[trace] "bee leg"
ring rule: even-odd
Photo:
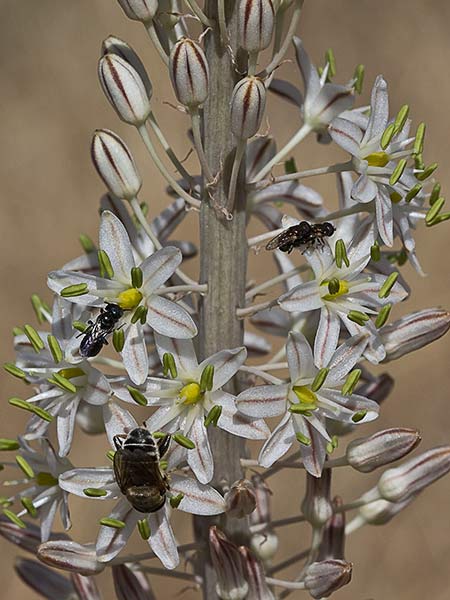
[[[121,438],[126,438],[126,435],[124,434],[118,434],[113,437],[114,444],[116,448],[116,450],[118,450],[122,449],[123,445],[123,442]]]

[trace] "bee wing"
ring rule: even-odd
[[[132,486],[157,485],[161,487],[165,487],[164,480],[158,462],[151,457],[146,457],[141,455],[137,458],[129,456],[127,450],[119,450],[115,452],[113,466],[116,480],[122,492]]]
[[[278,248],[290,242],[294,241],[297,237],[295,233],[287,229],[278,235],[268,242],[266,246],[266,250],[273,250]]]
[[[122,491],[126,490],[132,483],[130,477],[129,461],[127,460],[126,455],[123,450],[119,449],[114,454],[113,466],[115,478],[118,485],[121,490]]]

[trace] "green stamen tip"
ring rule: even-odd
[[[418,126],[416,133],[415,140],[414,139],[413,153],[414,155],[418,155],[422,153],[423,151],[424,139],[425,135],[426,127],[425,123],[421,122]]]
[[[296,438],[299,443],[306,446],[310,446],[311,445],[311,441],[310,438],[299,432],[296,433]]]
[[[336,65],[335,56],[333,51],[330,47],[326,52],[325,55],[325,60],[328,64],[329,66],[328,72],[328,76],[330,79],[336,75]]]
[[[24,335],[24,330],[18,327],[14,327],[12,331],[13,332],[13,336],[17,336]]]
[[[392,304],[386,304],[386,305],[382,307],[375,321],[375,325],[378,329],[384,326],[386,323],[389,317],[392,308]]]
[[[11,375],[20,379],[26,379],[27,376],[25,372],[21,369],[12,363],[5,363],[3,366],[4,370]]]
[[[26,459],[22,456],[18,455],[15,458],[17,464],[22,471],[28,479],[32,479],[35,475],[33,470]]]
[[[185,436],[180,433],[177,433],[172,436],[173,440],[181,446],[187,449],[191,449],[195,448],[195,446],[194,442]]]
[[[429,198],[429,203],[431,207],[438,199],[439,199],[441,190],[441,184],[437,182],[438,183],[435,183],[433,187]]]
[[[52,415],[43,409],[31,403],[16,397],[8,399],[9,404],[18,408],[26,410],[35,414],[44,420],[51,422],[53,419]]]
[[[16,450],[20,448],[20,444],[17,440],[4,438],[0,438],[0,451],[12,451]]]
[[[0,507],[5,508],[6,508],[12,505],[13,503],[13,501],[3,496],[0,496]]]
[[[184,494],[182,493],[179,494],[170,498],[170,503],[171,507],[175,509],[179,507],[180,504],[184,497]]]
[[[153,433],[152,431],[152,435],[156,440],[158,439],[162,439],[169,435],[167,432],[161,431],[154,431]]]
[[[326,379],[329,372],[329,368],[321,368],[316,375],[311,385],[311,389],[313,392],[317,392],[323,385]]]
[[[414,162],[416,171],[417,170],[422,170],[425,168],[425,164],[423,159],[423,155],[421,154],[419,154],[414,156]]]
[[[60,345],[56,337],[52,335],[48,335],[47,339],[48,345],[55,363],[58,364],[62,361],[63,357],[63,353]]]
[[[97,488],[85,488],[83,491],[84,494],[89,497],[103,497],[107,495],[107,491],[103,489]]]
[[[355,423],[357,423],[363,420],[367,413],[367,411],[363,410],[362,411],[356,412],[352,417],[352,421]]]
[[[380,144],[383,151],[384,150],[389,146],[389,145],[395,132],[395,126],[392,122],[385,130],[382,135]]]
[[[445,203],[445,198],[441,197],[436,200],[428,211],[425,217],[425,221],[427,225],[428,225],[434,221],[434,220],[439,214],[443,207]]]
[[[294,158],[292,157],[287,160],[286,160],[284,164],[285,170],[285,174],[292,174],[297,172],[297,166]]]
[[[332,295],[337,294],[340,290],[340,282],[338,278],[332,278],[328,283],[328,289],[330,294]]]
[[[342,393],[344,396],[348,396],[352,395],[355,388],[360,378],[362,373],[361,369],[355,369],[349,373],[344,384],[342,388]]]
[[[399,272],[393,272],[388,276],[383,284],[380,289],[378,294],[379,298],[384,298],[388,297],[399,276]]]
[[[131,270],[131,278],[132,286],[135,288],[139,288],[142,286],[143,280],[143,273],[140,267],[133,267]]]
[[[344,241],[341,239],[337,239],[335,246],[335,259],[337,267],[341,269],[343,262],[348,269],[350,262],[348,258]]]
[[[400,109],[396,117],[394,124],[395,132],[396,134],[400,132],[403,128],[405,124],[409,114],[409,106],[405,104]]]
[[[360,64],[356,67],[354,74],[355,83],[354,84],[354,88],[356,93],[361,94],[362,92],[363,85],[365,72],[365,68],[364,65]]]
[[[33,503],[32,499],[28,497],[22,497],[21,499],[21,503],[29,515],[33,518],[34,518],[38,515],[37,510]]]
[[[202,392],[207,391],[211,391],[213,386],[214,372],[214,365],[207,365],[204,369],[201,375],[200,382],[200,388]]]
[[[418,183],[417,183],[408,191],[405,197],[405,201],[409,203],[409,202],[419,194],[422,189],[422,184]]]
[[[76,284],[68,286],[64,288],[60,291],[60,295],[65,298],[70,297],[74,297],[87,294],[88,292],[88,287],[86,283],[79,283],[81,284]]]
[[[37,294],[32,294],[30,300],[37,319],[39,324],[42,324],[45,320],[45,318],[42,313],[41,309],[43,305],[43,304],[40,298]]]
[[[168,461],[164,460],[160,460],[159,462],[159,466],[162,471],[166,471],[168,467]]]
[[[73,321],[72,324],[73,328],[82,333],[84,333],[88,327],[89,326],[85,323],[80,321]]]
[[[127,389],[130,395],[134,401],[138,404],[142,406],[147,406],[147,400],[142,392],[141,392],[137,389],[131,386],[127,386]]]
[[[75,394],[77,390],[76,386],[68,379],[62,375],[58,373],[53,373],[52,377],[48,379],[49,382],[59,387],[65,391]]]
[[[100,270],[101,277],[106,277],[110,279],[114,278],[114,271],[109,257],[107,253],[103,250],[98,250],[98,258]]]
[[[222,411],[222,406],[218,405],[212,407],[206,416],[204,421],[205,427],[210,427],[208,426],[213,425],[215,427],[217,426],[219,418],[220,418]]]
[[[140,205],[141,210],[143,214],[146,217],[148,215],[149,209],[148,204],[145,202],[141,202]]]
[[[91,253],[95,251],[95,245],[91,238],[88,235],[84,234],[80,234],[79,237],[79,241],[85,253],[87,254]]]
[[[416,177],[419,181],[423,181],[430,177],[438,167],[438,163],[432,163],[432,164],[425,168],[422,172],[415,175]]]
[[[407,163],[407,159],[403,158],[399,160],[399,161],[391,175],[389,182],[390,185],[394,185],[399,181],[405,170]]]
[[[117,529],[121,529],[125,527],[126,523],[117,519],[111,518],[103,518],[101,519],[100,519],[99,523],[104,526],[113,528]]]
[[[169,376],[174,379],[177,377],[177,369],[174,357],[171,353],[165,353],[162,360],[163,366],[163,372],[164,376],[168,377]]]
[[[45,487],[52,487],[56,485],[58,485],[58,480],[54,476],[47,472],[39,472],[36,476],[35,480],[36,480],[37,485]]]
[[[110,450],[106,452],[106,456],[109,460],[113,461],[114,460],[115,452],[114,450]]]
[[[448,213],[443,213],[437,216],[432,222],[428,223],[427,222],[427,227],[436,225],[442,222],[446,221],[450,219],[450,212],[446,212]]]
[[[353,322],[357,323],[358,325],[363,326],[369,321],[370,317],[366,314],[360,311],[355,311],[351,310],[347,315],[347,318]]]
[[[44,343],[42,339],[36,330],[30,325],[26,324],[24,327],[24,332],[31,344],[35,352],[38,353],[45,347]]]
[[[3,508],[3,513],[11,522],[15,524],[22,529],[26,529],[26,525],[24,521],[18,517],[15,513],[11,511],[6,508]]]
[[[147,540],[150,538],[151,532],[149,523],[147,519],[142,519],[137,522],[137,527],[140,535],[143,540]]]
[[[136,309],[133,315],[132,314],[131,322],[134,324],[138,322],[139,320],[143,325],[146,321],[148,311],[147,307],[141,305],[136,308]]]
[[[374,262],[378,262],[381,258],[381,250],[379,245],[377,242],[373,245],[372,245],[370,250],[371,258]]]
[[[117,352],[121,352],[123,349],[124,345],[125,337],[123,329],[116,329],[113,333],[113,339],[112,337],[114,347]]]

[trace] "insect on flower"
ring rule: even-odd
[[[305,246],[304,250],[324,246],[324,238],[332,236],[335,232],[335,228],[331,223],[327,222],[316,224],[311,224],[305,221],[301,221],[298,225],[291,226],[268,242],[266,246],[266,250],[271,250],[278,249],[289,254],[294,248]]]
[[[100,313],[97,317],[95,321],[88,321],[89,326],[83,333],[84,336],[80,344],[79,352],[84,358],[97,356],[104,345],[108,344],[106,337],[111,334],[115,329],[118,322],[123,315],[123,310],[118,304],[108,303],[105,308],[102,308]]]
[[[120,439],[123,435],[114,435],[114,443],[116,447],[113,464],[115,477],[121,491],[136,510],[143,513],[157,512],[164,504],[166,499],[166,493],[169,489],[168,478],[161,470],[159,462],[168,449],[170,441],[170,435],[165,436],[158,440],[145,428],[135,428],[126,436],[124,442]]]

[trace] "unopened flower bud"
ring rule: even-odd
[[[231,102],[231,129],[233,134],[240,139],[247,139],[255,135],[260,127],[264,112],[266,99],[266,91],[265,86],[261,79],[254,77],[246,77],[238,82],[233,90]]]
[[[407,461],[398,467],[389,469],[383,473],[378,483],[377,488],[382,498],[391,502],[400,502],[417,493],[437,480],[442,477],[450,471],[450,446],[441,446],[427,451]]]
[[[382,328],[380,333],[386,352],[385,362],[397,359],[406,354],[421,348],[438,339],[446,333],[450,327],[450,313],[445,310],[434,308],[415,312],[400,319]]]
[[[73,600],[75,591],[71,582],[68,578],[44,565],[38,561],[19,557],[16,560],[14,568],[20,579],[28,586],[35,591],[41,596],[48,599],[69,600]]]
[[[241,556],[238,547],[229,540],[217,527],[214,526],[209,529],[209,540],[211,557],[217,578],[216,590],[217,596],[223,600],[243,600],[247,595],[249,587],[244,575]]]
[[[133,570],[124,564],[112,567],[113,582],[117,600],[156,600],[152,589],[144,573],[143,573],[138,570]]]
[[[77,598],[80,600],[103,600],[99,590],[97,586],[95,577],[82,575],[78,573],[72,572],[70,574],[70,578],[77,594]],[[145,600],[155,600],[149,596]],[[128,600],[132,600],[131,595]]]
[[[350,582],[352,574],[352,564],[343,560],[337,560],[332,559],[313,563],[308,567],[305,578],[305,587],[313,598],[326,598],[339,589]]]
[[[256,500],[256,507],[249,517],[252,531],[252,535],[250,541],[250,546],[255,555],[265,563],[270,561],[276,553],[278,549],[278,538],[270,523],[271,519],[270,504],[272,493],[264,480],[260,475],[254,475],[252,478]]]
[[[158,0],[117,0],[128,18],[146,23],[150,22],[156,14],[158,9]]]
[[[209,77],[209,70],[205,55],[200,45],[191,39],[183,38],[174,45],[170,54],[169,73],[178,101],[185,106],[190,107],[197,107],[205,101],[208,95]]]
[[[244,571],[244,575],[248,583],[248,593],[245,600],[275,600],[275,597],[269,588],[266,582],[264,570],[261,564],[254,556],[247,547],[241,546],[239,550],[241,554]]]
[[[147,90],[139,74],[131,64],[116,54],[107,54],[100,59],[98,68],[99,78],[104,92],[110,103],[117,113],[120,119],[127,123],[138,127],[146,121],[151,111],[150,100]]]
[[[272,493],[263,478],[259,475],[254,475],[251,480],[252,482],[256,500],[256,507],[250,518],[250,523],[254,525],[259,524],[265,524],[269,523],[271,519],[270,506],[270,501]]]
[[[343,503],[341,498],[337,496],[333,500],[333,507],[334,513],[323,529],[322,534],[322,538],[319,551],[318,560],[319,561],[330,559],[344,559],[345,539],[345,512],[335,512]]]
[[[84,575],[91,575],[101,572],[107,564],[97,561],[95,548],[95,544],[83,545],[79,544],[73,541],[58,540],[56,541],[51,541],[41,544],[38,550],[37,555],[41,561],[50,566],[69,571],[74,571]]]
[[[371,472],[379,467],[395,461],[410,453],[420,442],[421,438],[418,431],[414,429],[404,428],[393,428],[381,431],[369,437],[357,439],[350,442],[346,450],[346,457],[349,464],[355,469],[361,472]]]
[[[94,165],[97,171],[112,194],[119,198],[130,200],[135,197],[141,188],[142,182],[130,151],[120,137],[108,130],[97,130],[94,134],[91,147],[91,154]]]
[[[152,94],[152,85],[145,68],[140,58],[131,46],[123,40],[115,36],[110,35],[102,42],[102,55],[113,54],[118,56],[133,67],[138,74],[146,90],[148,98],[151,98]]]
[[[317,478],[307,473],[306,482],[306,489],[305,496],[302,502],[301,508],[306,520],[316,527],[321,527],[333,516],[333,510],[330,497],[330,491],[331,473],[330,469],[324,469],[321,477]]]
[[[256,504],[256,498],[252,483],[244,478],[235,482],[224,496],[226,504],[226,511],[228,516],[241,519],[250,514],[255,510]]]
[[[24,529],[2,516],[0,519],[0,535],[10,542],[16,545],[21,549],[31,553],[35,555],[41,543],[41,528],[33,523],[25,520],[26,528]],[[63,533],[59,533],[57,534],[52,534],[52,539],[70,540],[69,536]]]
[[[370,502],[365,505],[360,507],[358,513],[358,519],[360,519],[364,522],[373,525],[383,525],[387,523],[395,516],[410,504],[416,497],[416,495],[412,495],[408,499],[401,502],[391,502],[382,499]],[[372,492],[368,492],[369,495]]]
[[[356,394],[364,396],[380,404],[389,396],[394,386],[394,379],[387,373],[383,373],[371,380],[373,381],[366,382],[356,388]]]
[[[241,0],[239,6],[239,15],[238,19],[239,25],[239,42],[241,47],[249,52],[258,52],[263,50],[269,46],[271,42],[274,26],[275,11],[272,0]]]

